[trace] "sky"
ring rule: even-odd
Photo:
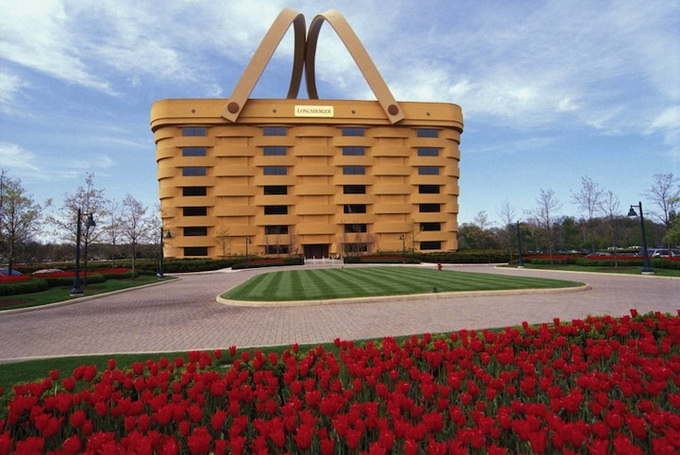
[[[264,34],[283,7],[290,7],[304,14],[308,25],[315,15],[329,9],[339,9],[357,33],[397,100],[454,103],[462,107],[465,125],[461,140],[459,223],[473,222],[482,211],[493,224],[500,224],[502,207],[509,206],[520,220],[536,207],[541,190],[554,192],[561,215],[583,215],[573,198],[585,176],[618,196],[624,216],[630,204],[650,204],[643,194],[653,186],[655,173],[680,175],[680,2],[663,0],[515,0],[392,0],[297,1],[179,0],[160,2],[153,0],[0,0],[0,167],[19,180],[38,203],[50,198],[58,208],[65,194],[74,194],[90,172],[108,199],[121,201],[128,193],[150,208],[158,205],[154,139],[148,124],[151,103],[166,98],[228,98]],[[322,28],[317,52],[316,77],[321,99],[376,99],[351,58],[328,24]],[[282,98],[286,95],[292,60],[293,43],[291,27],[252,94],[253,98]],[[306,98],[304,83],[299,96]]]

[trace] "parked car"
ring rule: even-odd
[[[18,276],[22,275],[22,273],[16,270],[12,269],[10,274],[10,270],[7,268],[0,268],[0,276]]]
[[[659,258],[676,257],[680,257],[680,250],[676,249],[656,248],[652,248],[647,250],[649,258]],[[644,255],[642,251],[638,255],[643,256]]]
[[[594,252],[587,255],[586,258],[599,258],[612,256],[612,254],[611,253],[601,252]]]

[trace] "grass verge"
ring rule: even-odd
[[[581,283],[571,281],[496,275],[480,273],[453,271],[443,271],[414,267],[372,267],[368,268],[343,268],[308,270],[279,271],[256,276],[222,294],[225,299],[253,301],[287,301],[405,295],[439,292],[486,291],[528,289],[550,289],[581,286]]]
[[[583,266],[575,265],[562,265],[558,264],[552,265],[545,265],[525,264],[525,269],[540,270],[573,271],[580,272],[591,272],[636,275],[641,275],[641,267],[639,266],[630,267],[626,266],[612,267]],[[680,278],[680,270],[654,268],[654,275],[665,277],[676,277]],[[517,268],[517,265],[511,265],[506,268]]]

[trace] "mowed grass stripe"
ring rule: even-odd
[[[312,300],[428,293],[434,288],[439,292],[448,292],[484,290],[511,290],[537,288],[541,289],[579,286],[583,284],[569,281],[468,272],[450,271],[439,271],[431,269],[412,267],[383,267],[378,267],[279,271],[256,276],[222,295],[226,299],[264,301]]]

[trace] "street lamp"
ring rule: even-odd
[[[164,240],[173,238],[170,230],[164,231],[164,229],[161,225],[160,232],[160,253],[159,268],[157,276],[159,278],[164,278],[163,266],[164,260]]]
[[[75,274],[73,283],[73,287],[69,294],[76,296],[84,294],[81,287],[80,272],[80,251],[82,222],[81,221],[81,210],[78,208],[77,215],[76,244],[76,253]],[[84,225],[88,228],[97,226],[96,224],[91,213],[90,212]]]
[[[649,258],[644,220],[643,212],[642,208],[642,204],[643,203],[639,202],[638,206],[640,213],[641,230],[642,238],[643,260],[642,274],[653,274],[654,272],[650,262]],[[637,217],[637,214],[635,210],[635,205],[631,205],[629,210],[628,217]]]
[[[517,230],[518,250],[518,268],[524,268],[524,263],[522,255],[521,237],[520,230],[520,223],[518,220],[516,224],[517,226]]]
[[[250,237],[246,237],[245,245],[246,259],[245,265],[247,269],[249,266],[249,260],[248,245],[252,243]]]
[[[405,253],[405,235],[400,235],[400,238],[399,238],[402,242],[402,263],[404,263],[406,262]]]

